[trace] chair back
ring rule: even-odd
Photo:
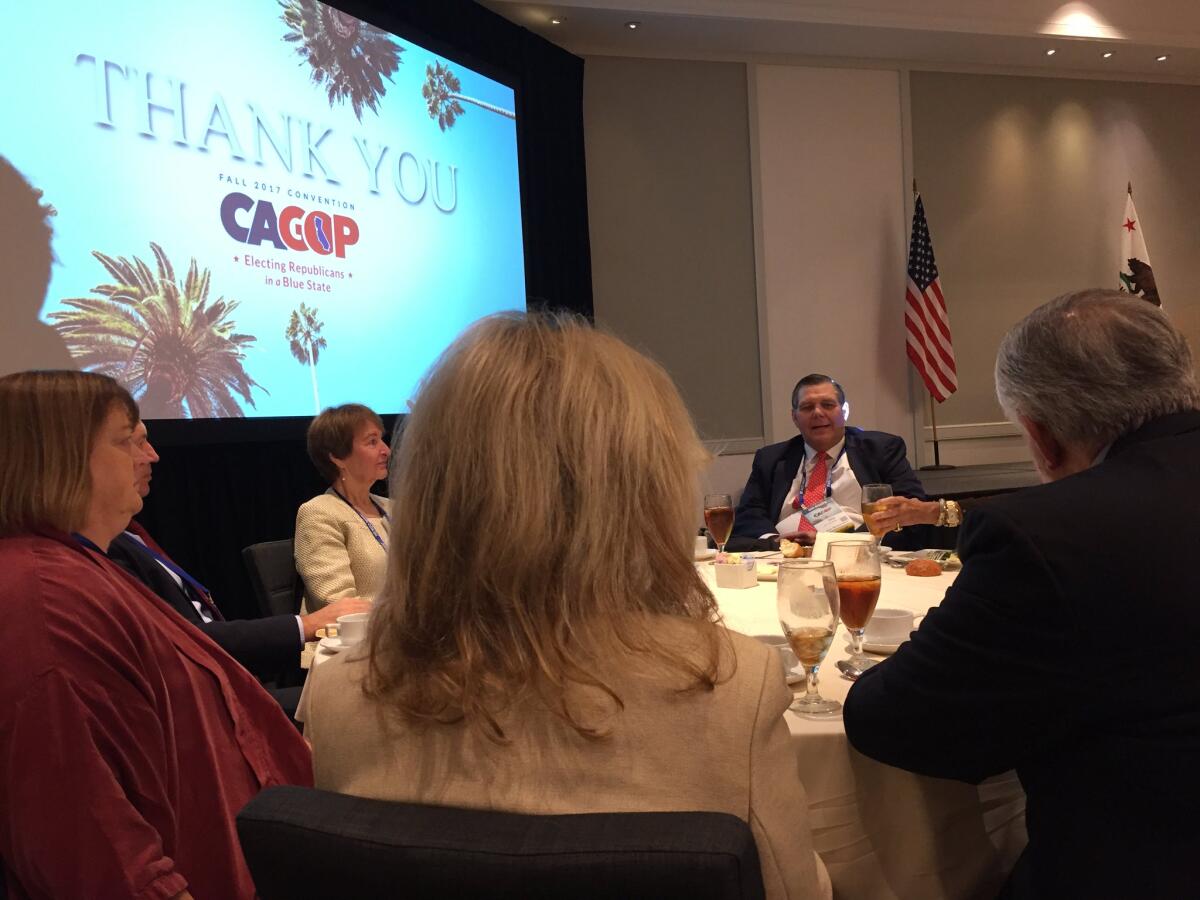
[[[613,813],[561,815],[530,815],[389,802],[290,786],[266,788],[237,815],[240,842],[262,900],[300,900],[338,896],[364,898],[407,896],[474,897],[553,900],[625,897],[679,898],[685,900],[759,900],[765,896],[754,838],[747,824],[731,814],[702,812]]]
[[[302,593],[301,581],[295,567],[293,541],[289,539],[254,544],[243,549],[242,554],[261,612],[265,616],[285,614],[295,615],[299,613]]]

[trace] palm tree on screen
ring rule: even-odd
[[[81,367],[116,378],[138,399],[144,418],[243,417],[244,411],[234,394],[253,407],[252,387],[265,390],[248,375],[243,364],[247,350],[256,340],[255,336],[237,333],[231,315],[239,304],[223,297],[210,301],[210,270],[200,270],[194,256],[183,284],[177,283],[173,266],[161,246],[150,243],[157,267],[153,270],[139,258],[111,257],[96,250],[92,253],[115,281],[92,288],[97,297],[68,298],[61,301],[69,310],[50,314],[55,326]]]
[[[317,309],[308,307],[302,302],[298,309],[292,311],[285,334],[292,354],[297,361],[309,366],[313,390],[315,414],[319,414],[321,410],[315,367],[321,350],[327,347],[327,341],[320,335],[325,324],[317,319]]]
[[[389,81],[398,68],[404,48],[395,43],[388,32],[316,0],[278,0],[284,11],[281,17],[288,29],[282,40],[299,44],[295,52],[310,64],[312,82],[325,87],[330,105],[348,100],[360,122],[364,106],[378,113],[378,102],[387,90],[383,78]]]
[[[453,126],[458,118],[465,114],[465,109],[459,101],[466,102],[508,118],[515,119],[514,112],[461,93],[461,81],[448,66],[444,66],[438,61],[426,66],[426,81],[422,88],[422,95],[425,99],[430,117],[437,120],[440,130],[444,131]]]

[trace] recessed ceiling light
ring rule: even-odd
[[[1114,51],[1107,51],[1102,54],[1103,59],[1109,59],[1114,55]]]
[[[641,23],[637,21],[631,21],[626,23],[625,23],[627,28],[632,29],[630,30],[635,30],[639,27]]]
[[[558,25],[562,24],[562,20],[556,17],[549,20],[552,25]]]
[[[1056,54],[1056,49],[1049,49],[1045,51],[1047,56],[1052,56]]]
[[[1168,55],[1164,54],[1163,55],[1159,55],[1156,59],[1156,61],[1161,62],[1165,61],[1168,59]]]

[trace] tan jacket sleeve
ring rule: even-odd
[[[307,611],[311,612],[321,609],[334,600],[358,595],[345,536],[341,521],[312,501],[299,507],[294,540],[296,566],[304,584]]]
[[[813,848],[806,793],[799,776],[796,747],[783,715],[793,698],[775,656],[767,655],[763,666],[761,688],[750,748],[750,800],[748,820],[755,838],[768,900],[821,898],[828,900],[833,896],[828,873]]]

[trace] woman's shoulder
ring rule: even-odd
[[[722,695],[747,693],[752,694],[760,691],[769,670],[770,657],[775,651],[753,637],[729,630],[721,624],[671,616],[662,616],[652,625],[659,643],[706,668],[714,650],[717,654],[717,680],[713,690]]]
[[[0,584],[25,582],[50,592],[63,591],[87,600],[92,596],[92,589],[101,590],[108,587],[109,576],[115,567],[105,556],[86,549],[64,534],[43,534],[39,533],[0,538]],[[0,596],[11,597],[22,603],[26,601],[19,591],[0,590]],[[89,589],[81,588],[81,576]]]
[[[345,505],[338,497],[330,491],[326,491],[311,498],[299,507],[298,516],[304,516],[327,515],[336,513]]]
[[[128,660],[137,655],[128,651],[139,634],[155,627],[156,605],[140,595],[133,578],[103,556],[77,545],[67,536],[25,535],[0,539],[0,609],[10,641],[4,657],[4,666],[21,657],[24,667],[33,670],[50,665],[49,660],[76,656],[102,658],[101,647],[116,646],[125,648],[121,655]],[[29,654],[39,655],[43,663],[31,664]],[[88,635],[88,641],[80,641],[80,635]]]
[[[703,621],[675,616],[662,616],[656,627],[661,629],[661,639],[684,646],[701,645],[707,646],[707,636],[712,633],[718,635],[722,658],[731,657],[737,659],[762,659],[768,655],[769,649],[763,642],[753,637],[726,628],[723,624]]]

